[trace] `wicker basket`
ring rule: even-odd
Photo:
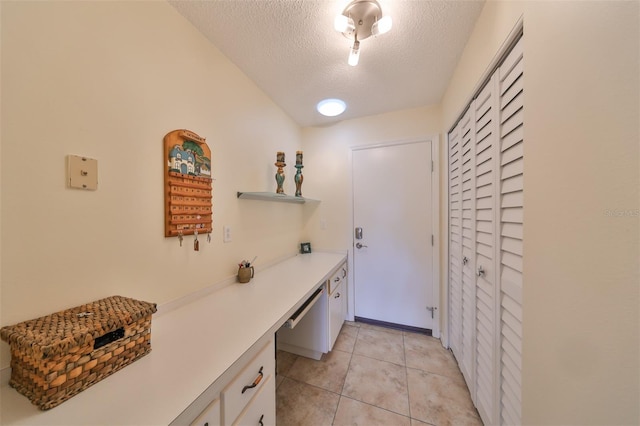
[[[0,337],[10,345],[11,357],[11,378],[9,384],[43,410],[51,409],[151,351],[151,316],[156,310],[156,304],[118,296],[114,296],[53,314],[0,329]]]

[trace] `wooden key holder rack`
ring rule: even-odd
[[[197,244],[197,236],[212,233],[212,194],[211,151],[204,138],[191,131],[184,129],[179,129],[168,133],[164,138],[165,184],[165,237],[181,237],[187,235],[196,235]],[[198,245],[194,243],[194,249],[198,251]]]

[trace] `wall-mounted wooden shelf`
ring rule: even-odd
[[[301,197],[297,197],[288,195],[269,192],[237,192],[237,197],[240,199],[245,199],[260,200],[269,201],[284,202],[291,203],[302,204],[306,202],[320,202],[317,200]]]

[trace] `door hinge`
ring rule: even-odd
[[[437,310],[437,307],[426,307],[427,310],[430,311],[432,319],[434,319],[434,311]]]
[[[431,172],[435,171],[434,170],[434,162],[432,159],[431,164]]]
[[[431,238],[431,245],[434,246],[434,236],[432,233]]]

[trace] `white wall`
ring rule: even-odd
[[[352,214],[351,181],[351,147],[407,140],[424,140],[439,135],[441,116],[439,107],[424,107],[339,122],[331,126],[304,128],[302,132],[305,163],[304,171],[303,196],[323,200],[312,208],[305,209],[303,236],[312,242],[312,246],[327,250],[349,250],[349,259],[353,256],[351,218]],[[352,278],[350,284],[351,291],[349,297],[350,317],[353,317]],[[434,223],[438,223],[438,218],[434,218]],[[324,221],[325,229],[321,229]]]
[[[351,147],[362,146],[388,142],[424,139],[438,134],[441,117],[439,107],[424,107],[350,120],[346,120],[327,127],[310,127],[302,129],[302,137],[305,161],[303,191],[304,196],[323,200],[314,209],[305,211],[305,224],[303,235],[312,241],[314,246],[330,250],[340,250],[351,246],[352,242],[349,219],[352,205],[351,192],[351,168],[350,159]],[[326,229],[321,229],[321,221],[326,222]]]
[[[486,4],[442,103],[444,130],[449,128],[486,67],[520,15],[524,15],[525,51],[525,184],[523,392],[523,421],[528,424],[639,424],[640,389],[639,240],[639,92],[639,2],[495,2],[491,1]]]
[[[236,199],[236,191],[275,191],[275,151],[285,151],[290,164],[300,146],[300,128],[166,2],[2,2],[2,60],[1,267],[1,325],[8,325],[115,294],[163,303],[234,276],[239,261],[258,255],[257,266],[296,252],[302,227],[303,206]],[[193,251],[193,237],[187,237],[180,248],[177,238],[164,238],[163,161],[163,137],[169,130],[187,128],[206,138],[212,152],[214,187],[214,228],[211,245],[201,235],[199,252]],[[65,188],[65,156],[70,154],[92,157],[99,160],[99,190],[92,192]],[[233,242],[222,244],[221,225],[232,225]],[[293,167],[287,167],[286,193],[293,194]],[[8,346],[3,342],[1,368],[8,365]]]

